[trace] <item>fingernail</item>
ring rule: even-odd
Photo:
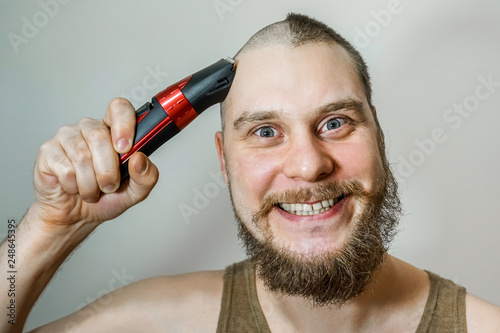
[[[116,185],[109,184],[111,185],[107,185],[103,188],[103,192],[106,193],[113,193],[116,189]]]
[[[135,167],[136,171],[140,174],[142,174],[146,171],[147,167],[147,163],[145,159],[144,158],[140,158],[138,162],[137,162]]]
[[[94,203],[98,201],[99,197],[87,197],[82,199],[84,200],[84,201],[88,203]]]
[[[125,139],[120,139],[117,144],[117,147],[118,151],[122,152],[126,152],[128,150],[129,144],[129,140]]]

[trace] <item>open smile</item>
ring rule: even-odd
[[[315,215],[323,213],[330,209],[343,199],[346,196],[342,195],[337,198],[319,201],[312,203],[280,203],[276,206],[285,211],[294,215],[302,216],[307,215]]]

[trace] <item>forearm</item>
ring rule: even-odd
[[[59,267],[73,250],[101,223],[115,218],[134,205],[145,199],[158,180],[158,170],[144,154],[136,152],[128,159],[129,179],[121,184],[120,179],[118,153],[126,153],[131,148],[136,122],[135,110],[129,102],[123,99],[115,99],[109,106],[104,119],[83,118],[74,125],[61,127],[55,136],[40,147],[33,174],[35,201],[15,231],[15,240],[7,239],[0,247],[0,264],[2,275],[0,279],[0,307],[6,311],[12,312],[8,307],[11,303],[15,303],[15,319],[0,315],[5,319],[0,321],[0,332],[21,332],[32,307]],[[15,246],[15,262],[11,268],[9,261]]]
[[[0,323],[0,332],[21,332],[30,311],[36,301],[60,266],[72,251],[95,229],[96,225],[92,224],[74,224],[70,226],[54,226],[48,227],[40,218],[37,206],[32,206],[14,232],[10,232],[8,237],[0,247],[0,265],[6,277],[0,279],[0,306],[12,316],[1,316],[5,318]]]

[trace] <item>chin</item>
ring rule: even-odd
[[[309,257],[311,258],[321,256],[335,256],[341,251],[345,244],[345,240],[332,239],[332,237],[328,237],[321,239],[299,240],[295,242],[280,242],[274,239],[273,246],[278,249],[282,249],[289,252],[293,255],[297,255],[299,257]]]

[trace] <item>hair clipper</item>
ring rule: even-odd
[[[121,179],[128,177],[128,160],[133,153],[140,151],[148,156],[158,148],[178,133],[207,108],[224,100],[227,95],[235,74],[234,60],[226,57],[172,85],[155,95],[150,102],[146,103],[136,111],[137,122],[133,146],[129,152],[120,155],[120,165]]]

